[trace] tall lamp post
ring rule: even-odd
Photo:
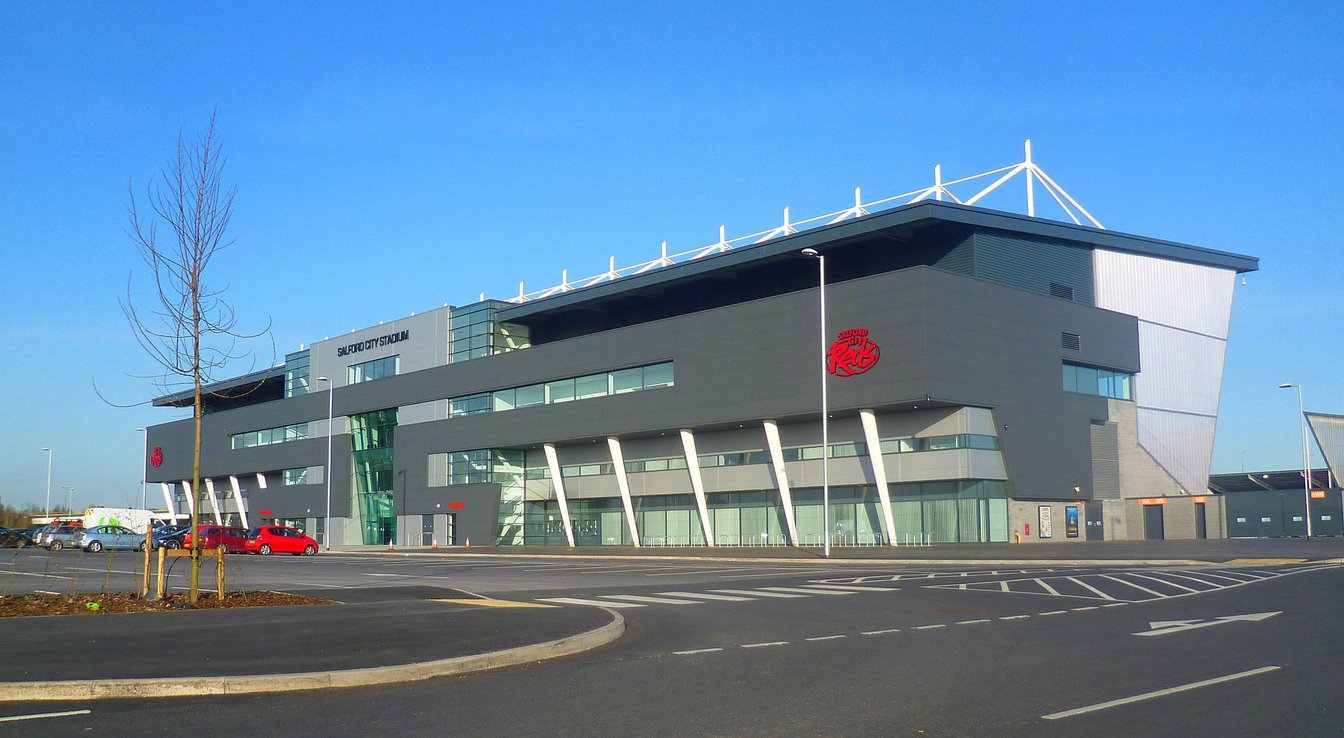
[[[1311,479],[1310,456],[1304,410],[1302,385],[1295,383],[1281,383],[1278,388],[1297,388],[1299,403],[1299,415],[1301,427],[1303,459],[1304,496],[1307,540],[1310,541],[1312,534],[1312,524],[1310,506],[1310,483]]]
[[[826,341],[827,337],[826,322],[825,275],[825,258],[813,248],[805,248],[800,253],[818,259],[819,269],[820,317],[820,337],[819,352],[821,367],[822,456],[823,508],[823,526],[824,530],[823,549],[823,557],[830,558],[830,533],[828,461],[829,455],[827,368]]]
[[[73,514],[73,494],[75,487],[67,486],[62,488],[67,491],[67,501],[66,512],[68,516]]]
[[[51,476],[52,474],[52,448],[45,448],[40,449],[48,454],[48,468],[46,492],[46,500],[45,515],[50,523]]]
[[[141,460],[142,474],[142,486],[141,509],[145,509],[147,504],[146,488],[147,480],[147,475],[146,466],[148,459],[148,452],[147,448],[148,440],[147,428],[136,428],[136,430],[144,435],[144,446]]]
[[[326,502],[325,519],[323,533],[323,545],[326,550],[330,552],[331,508],[331,487],[332,467],[333,401],[334,393],[330,379],[324,376],[318,376],[315,381],[327,383],[328,399],[328,413],[327,452],[326,466],[324,470],[324,478],[326,490]]]

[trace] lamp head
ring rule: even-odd
[[[815,249],[811,248],[806,248],[801,250],[801,254],[813,257],[819,257],[820,255]]]
[[[1291,383],[1283,383],[1279,385],[1279,388],[1292,388],[1296,386],[1295,384]]]
[[[316,381],[323,382],[330,382],[329,378],[328,378],[324,376],[320,376],[316,378]]]

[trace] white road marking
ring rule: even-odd
[[[1057,610],[1055,611],[1050,611],[1038,613],[1039,615],[1044,616],[1057,615],[1064,614],[1068,611],[1064,610]]]
[[[807,641],[821,641],[837,639],[842,639],[848,636],[841,634],[839,635],[834,635],[818,637],[811,637],[804,639]]]
[[[600,595],[605,598],[625,601],[655,604],[691,605],[704,604],[701,602],[690,600],[668,598],[626,594],[619,594],[617,595]]]
[[[1052,720],[1076,716],[1123,705],[1182,692],[1275,671],[1282,667],[1272,665],[1205,680],[1136,695],[1054,713],[1043,715],[1043,719]]]
[[[1167,586],[1183,590],[1190,593],[1200,592],[1200,590],[1176,583],[1163,578],[1155,577],[1131,571],[1130,575],[1136,577],[1158,582]]]
[[[733,576],[724,576],[720,579],[728,580],[737,579],[760,578],[774,578],[781,574],[806,574],[831,573],[831,570],[823,569],[805,569],[797,570],[780,568],[768,573]]]
[[[968,624],[987,623],[992,621],[989,619],[973,619],[975,620],[959,621],[954,624],[961,625]]]
[[[743,644],[741,648],[755,648],[788,645],[789,641],[779,641],[775,642],[768,642],[748,644]]]
[[[911,628],[911,630],[921,630],[942,628],[946,627],[946,624],[931,624],[933,625],[916,626]]]
[[[809,588],[831,589],[858,592],[889,592],[900,591],[899,588],[875,587],[870,586],[848,585],[824,584],[808,584],[802,586]]]
[[[559,597],[561,598],[540,598],[538,601],[565,604],[572,604],[596,606],[619,608],[625,608],[644,607],[645,605],[626,602],[616,602],[577,598]]]
[[[691,655],[703,653],[716,652],[723,651],[723,648],[703,648],[705,649],[700,649],[672,652],[676,655]]]
[[[1051,586],[1043,579],[1038,578],[1033,580],[1037,583],[1043,588],[1051,595],[1059,596],[1060,593]]]
[[[1067,577],[1068,580],[1088,590],[1093,592],[1101,598],[1107,600],[1115,600],[1116,598],[1098,589],[1075,577]]]
[[[761,590],[766,590],[776,592],[810,594],[833,595],[847,595],[854,594],[854,592],[819,589],[810,589],[799,587],[785,587],[773,586],[758,588]]]
[[[1013,616],[1005,616],[997,618],[1000,620],[1011,620],[1026,619],[1032,617],[1029,615],[1017,615]]]
[[[1169,596],[1126,580],[1110,575],[1101,575],[1101,577],[1118,583],[1127,586],[1137,589],[1152,595],[1157,598],[1165,599],[1171,597]]]
[[[30,720],[79,715],[91,714],[91,710],[87,709],[47,713],[40,713],[0,717],[0,722],[8,722]]]
[[[753,590],[725,589],[715,589],[709,591],[713,592],[760,597],[785,598],[800,598],[805,597],[808,595],[792,594],[787,594],[778,592],[774,592]]]
[[[893,633],[900,632],[901,629],[897,628],[893,628],[891,629],[887,629],[871,631],[865,631],[860,634],[867,635],[877,635]]]
[[[1085,611],[1099,609],[1098,606],[1084,606],[1086,607],[1071,608],[1072,611],[1076,612],[1081,611]]]
[[[681,592],[674,591],[672,592],[658,592],[657,595],[664,596],[685,597],[716,601],[743,602],[754,601],[754,598],[719,594],[705,593]]]

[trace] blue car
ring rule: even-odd
[[[145,543],[145,535],[122,526],[106,525],[91,528],[84,531],[77,536],[75,542],[83,551],[95,553],[105,550],[143,550]]]

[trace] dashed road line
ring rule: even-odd
[[[972,619],[974,620],[959,621],[954,624],[961,625],[971,624],[986,623],[991,622],[991,619]]]
[[[805,640],[810,642],[831,640],[848,638],[847,636],[842,634],[833,635],[807,638]]]
[[[1030,615],[1016,615],[1012,616],[1004,616],[997,618],[1000,620],[1004,620],[1008,621],[1012,620],[1027,619],[1031,617]]]
[[[713,648],[706,648],[672,652],[676,655],[692,655],[697,654],[723,651],[725,649],[718,647]]]
[[[40,713],[0,717],[0,722],[10,722],[51,718],[91,714],[91,710],[87,709],[76,710],[46,713]]]
[[[711,592],[752,596],[779,598],[802,598],[808,596],[800,594],[790,594],[779,592],[771,592],[752,590],[728,589],[712,589]]]
[[[686,599],[675,599],[667,597],[657,597],[641,595],[627,594],[615,594],[611,595],[602,595],[602,597],[615,600],[651,604],[692,605],[704,604],[702,602]]]
[[[893,628],[889,629],[886,629],[870,631],[864,631],[860,633],[863,635],[880,635],[900,632],[901,629],[897,628]]]
[[[540,601],[556,603],[619,608],[626,608],[643,607],[646,605],[629,602],[614,602],[580,598],[559,597],[557,598],[540,598]]]
[[[682,597],[715,601],[736,602],[746,602],[755,600],[751,597],[747,597],[708,593],[703,593],[673,591],[669,592],[660,592],[655,594],[662,596],[677,597]]]
[[[1038,613],[1038,615],[1044,616],[1048,616],[1065,614],[1068,611],[1064,610],[1056,610],[1054,611],[1049,611]]]
[[[790,593],[810,595],[816,594],[831,595],[846,595],[855,594],[854,592],[830,590],[815,588],[811,589],[804,587],[790,587],[772,586],[770,587],[762,587],[757,591],[762,590],[775,592]]]
[[[943,628],[946,627],[946,624],[930,624],[932,625],[915,626],[910,629],[912,630],[923,630]]]
[[[776,641],[774,642],[767,642],[748,644],[743,644],[741,648],[755,648],[770,647],[788,645],[789,641]]]

